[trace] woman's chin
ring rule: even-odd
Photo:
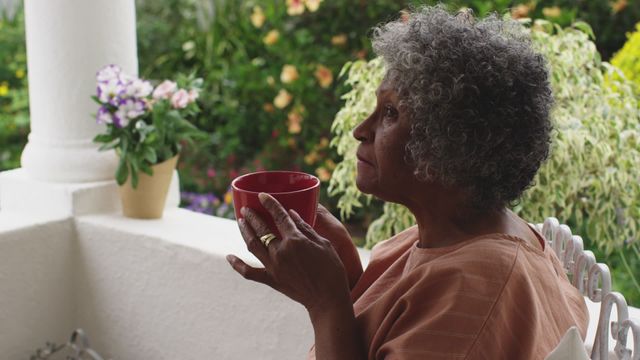
[[[358,172],[357,176],[356,177],[356,185],[359,191],[363,193],[368,194],[375,195],[376,184],[375,183],[373,178],[372,177],[368,177],[363,175]]]

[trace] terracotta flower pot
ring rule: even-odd
[[[178,154],[172,158],[152,166],[153,172],[153,176],[140,172],[137,188],[133,189],[131,182],[131,176],[129,176],[125,184],[119,187],[124,216],[132,218],[145,219],[158,219],[162,217],[168,191],[174,170],[178,160]]]

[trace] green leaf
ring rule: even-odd
[[[113,141],[114,139],[113,135],[109,134],[99,134],[94,137],[93,142],[102,143],[108,143]]]
[[[143,161],[140,165],[140,170],[144,173],[150,176],[154,175],[153,174],[153,170],[151,166],[144,162]]]
[[[101,101],[99,100],[97,96],[93,95],[92,97],[91,95],[91,99],[95,101],[93,102],[95,102],[100,105],[103,105]]]
[[[156,164],[157,162],[157,157],[156,150],[151,147],[147,146],[143,148],[143,158],[147,160],[150,164]]]
[[[119,145],[119,142],[115,142],[108,144],[104,144],[101,146],[100,146],[98,150],[101,151],[106,151],[111,150],[115,148]]]
[[[116,180],[118,184],[118,185],[122,185],[126,182],[128,175],[128,167],[126,162],[125,157],[121,157],[120,160],[118,167],[116,171]]]
[[[131,157],[130,161],[131,169],[131,180],[132,186],[135,190],[136,189],[139,181],[139,171],[136,158],[135,157]]]
[[[583,21],[578,21],[574,23],[571,26],[587,34],[591,39],[595,41],[596,37],[590,25],[587,23]]]

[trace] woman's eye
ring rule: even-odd
[[[384,109],[384,117],[387,118],[393,118],[397,117],[397,110],[391,105],[386,105]]]

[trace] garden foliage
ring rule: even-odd
[[[609,74],[618,70],[602,60],[589,36],[591,29],[584,23],[576,23],[573,27],[563,28],[541,20],[533,24],[531,33],[535,46],[549,61],[552,85],[556,102],[552,115],[555,128],[550,158],[541,168],[535,180],[535,184],[512,209],[529,221],[540,222],[549,216],[555,216],[567,223],[578,233],[586,237],[588,245],[596,245],[605,255],[615,254],[629,286],[635,287],[635,300],[640,294],[640,288],[633,268],[640,265],[640,184],[637,167],[640,162],[640,116],[631,83],[623,79],[605,81]],[[344,159],[338,163],[335,174],[330,183],[330,194],[340,196],[338,204],[344,216],[349,216],[366,198],[358,192],[355,183],[355,165],[354,156],[357,144],[348,130],[364,119],[375,107],[375,90],[384,71],[382,63],[377,58],[368,63],[361,61],[349,64],[344,68],[349,72],[346,82],[352,89],[344,95],[346,103],[337,115],[333,125],[335,136],[332,143]],[[372,246],[412,224],[414,220],[405,208],[396,204],[385,204],[383,214],[370,225],[367,235],[367,245]]]
[[[324,181],[328,180],[334,165],[328,146],[331,122],[341,104],[339,95],[342,91],[335,80],[341,67],[349,60],[368,57],[370,50],[367,31],[375,24],[397,14],[406,1],[387,0],[372,2],[345,0],[288,2],[284,1],[204,1],[170,0],[159,3],[146,0],[138,4],[138,27],[141,73],[148,78],[169,77],[177,71],[195,72],[206,84],[199,102],[203,113],[196,122],[199,128],[212,132],[209,144],[182,157],[181,176],[188,190],[199,192],[212,191],[220,195],[226,190],[231,180],[240,173],[258,169],[299,169],[316,174]]]
[[[620,51],[612,58],[611,63],[622,71],[627,78],[634,83],[636,92],[640,95],[640,22],[636,26],[636,31],[628,34],[628,40]]]
[[[13,17],[0,11],[0,170],[8,169],[19,167],[20,154],[25,144],[29,128],[28,96],[27,83],[26,48],[24,38],[24,12],[17,12]]]

